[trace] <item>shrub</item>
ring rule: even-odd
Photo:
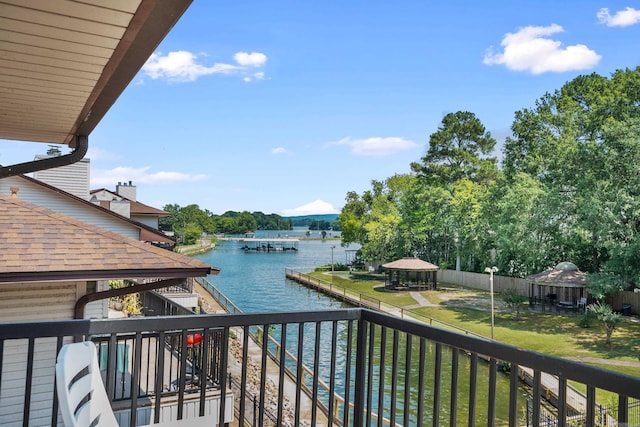
[[[586,310],[584,314],[580,316],[577,320],[577,325],[582,328],[589,328],[593,327],[594,324],[597,319],[597,316],[590,310]]]

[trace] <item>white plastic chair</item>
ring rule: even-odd
[[[60,410],[66,427],[83,427],[92,426],[119,427],[113,412],[102,381],[98,363],[96,348],[93,342],[84,342],[68,344],[63,346],[58,356],[56,366],[56,387],[58,395]]]
[[[85,427],[89,426],[108,427],[120,427],[111,407],[102,379],[98,363],[96,347],[93,342],[86,341],[64,345],[59,353],[56,364],[56,387],[58,395],[60,409],[65,427]],[[179,420],[166,421],[156,424],[150,424],[149,427],[210,427],[217,424],[217,419],[213,416],[193,417]],[[226,422],[233,422],[233,396],[229,395],[225,400]]]
[[[587,298],[585,297],[581,297],[583,298],[580,298],[577,304],[577,307],[580,308],[586,309],[587,302]]]

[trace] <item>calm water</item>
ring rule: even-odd
[[[310,268],[330,264],[333,250],[334,263],[345,263],[345,248],[340,247],[340,240],[303,240],[298,243],[298,251],[270,253],[258,252],[245,252],[240,249],[241,243],[232,241],[221,241],[215,250],[195,257],[221,269],[219,275],[207,278],[243,312],[262,312],[314,310],[343,307],[343,304],[285,279],[285,268]],[[292,231],[262,231],[257,233],[255,237],[303,237],[306,229],[299,228]],[[316,230],[311,237],[320,237]]]
[[[241,242],[225,241],[219,242],[215,250],[195,257],[221,269],[220,275],[207,278],[238,307],[244,312],[298,311],[331,309],[345,307],[345,304],[285,279],[285,268],[295,268],[307,270],[317,266],[331,264],[333,247],[333,263],[345,263],[347,254],[338,240],[303,240],[298,243],[298,252],[284,252],[270,253],[241,251]],[[311,367],[313,357],[315,332],[313,325],[306,325],[305,331],[304,354],[310,357],[303,362]],[[257,233],[256,237],[304,237],[306,229],[301,228],[291,231],[265,231]],[[460,381],[460,417],[466,422],[466,404],[465,389],[469,381],[462,369]],[[321,333],[321,354],[330,354],[331,324],[323,326]],[[508,411],[508,401],[497,399],[497,425],[501,425]],[[330,374],[329,357],[321,357],[320,377],[328,382]],[[499,374],[498,383],[498,396],[508,395],[508,381]],[[478,422],[486,422],[486,403],[478,401],[477,414]],[[486,389],[486,379],[489,373],[479,365],[479,390]],[[293,324],[287,334],[287,342],[292,343],[297,341],[297,330]],[[344,327],[339,327],[339,346],[344,347],[346,341]],[[389,377],[386,381],[385,388],[390,384],[390,366],[392,361],[386,356],[385,378],[389,370]],[[337,378],[336,392],[343,395],[344,385],[344,378]],[[338,354],[336,364],[339,370],[346,365],[344,354]],[[450,356],[445,352],[443,359],[444,366],[450,365]],[[412,393],[412,416],[415,416],[414,406],[418,396]],[[447,381],[443,378],[443,393],[448,394]],[[404,384],[404,374],[401,369],[399,375],[399,384]],[[441,413],[442,422],[448,423],[448,414]],[[425,390],[425,399],[432,397],[430,390]],[[468,362],[468,358],[461,358],[461,366]],[[320,397],[326,399],[326,394],[320,390]],[[293,345],[292,352],[297,353],[297,345]],[[279,329],[272,334],[278,339]],[[313,233],[312,237],[319,237],[318,231]],[[428,352],[434,351],[431,345]],[[413,354],[418,354],[416,347]],[[396,421],[400,422],[401,414]],[[518,403],[524,403],[522,398]],[[415,419],[408,422],[413,424]],[[430,419],[424,421],[431,423]]]

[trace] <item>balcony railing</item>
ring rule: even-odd
[[[220,425],[229,420],[231,387],[234,391],[233,416],[239,425],[415,426],[432,425],[587,426],[638,425],[637,412],[628,410],[640,399],[640,378],[633,377],[375,312],[364,309],[348,309],[335,311],[283,313],[161,317],[112,320],[86,320],[9,324],[0,324],[0,425],[61,425],[54,390],[54,367],[57,350],[72,339],[93,340],[100,351],[106,386],[124,427],[152,423],[170,415],[176,419],[212,415]]]

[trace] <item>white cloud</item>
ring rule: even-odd
[[[215,74],[222,74],[227,75],[234,74],[242,76],[245,81],[258,80],[264,79],[264,72],[248,72],[247,68],[254,68],[263,66],[267,59],[266,55],[256,52],[252,53],[238,52],[233,56],[237,64],[221,63],[216,63],[210,66],[204,65],[198,62],[198,55],[187,51],[174,51],[164,55],[160,52],[152,54],[141,70],[152,79],[165,79],[171,82],[187,82],[194,81],[200,77]]]
[[[123,157],[122,156],[96,147],[90,146],[85,157],[93,160],[117,160]]]
[[[254,80],[264,80],[265,76],[264,72],[257,72],[253,74],[245,77],[242,79],[246,82],[250,82]]]
[[[203,174],[193,175],[175,172],[164,171],[149,173],[150,167],[135,168],[129,167],[118,167],[108,170],[102,170],[94,169],[91,173],[91,186],[106,186],[113,185],[117,182],[127,181],[131,180],[137,183],[148,184],[163,184],[181,182],[191,182],[202,181],[208,177]]]
[[[597,12],[597,16],[600,22],[610,27],[624,27],[634,25],[640,22],[640,10],[637,10],[631,7],[627,7],[626,9],[618,11],[614,15],[610,15],[610,12],[608,8],[602,8]]]
[[[515,33],[507,33],[500,44],[504,49],[502,53],[493,53],[490,47],[482,62],[487,65],[504,65],[509,69],[517,71],[528,71],[534,74],[539,74],[547,72],[562,72],[587,69],[594,67],[602,57],[595,52],[582,44],[563,47],[560,41],[552,40],[548,36],[565,31],[560,25],[554,24],[547,27],[529,26],[521,29]]]
[[[239,65],[244,66],[259,67],[265,64],[267,60],[266,54],[255,52],[250,53],[244,52],[238,52],[234,55],[234,59]]]
[[[272,148],[271,152],[273,155],[286,154],[291,154],[288,150],[282,147]]]
[[[378,157],[396,154],[396,153],[413,149],[420,146],[412,141],[397,137],[375,137],[364,139],[351,139],[349,136],[336,142],[331,143],[327,145],[345,145],[350,147],[352,154],[359,156],[374,156]]]
[[[316,200],[314,201],[299,207],[291,209],[286,209],[281,211],[280,215],[285,216],[295,216],[310,215],[331,214],[335,214],[340,212],[329,203],[322,200]]]

